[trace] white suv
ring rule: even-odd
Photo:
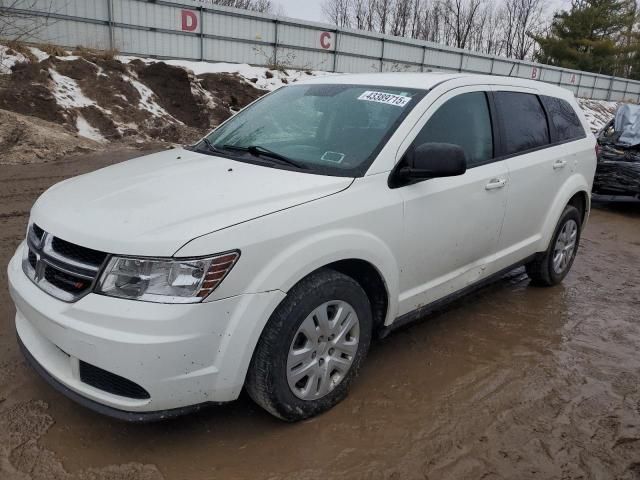
[[[112,416],[133,421],[152,420],[181,414],[211,403],[233,401],[244,387],[256,403],[288,422],[309,417],[331,408],[344,398],[367,353],[372,336],[379,335],[516,266],[524,265],[534,284],[555,285],[563,279],[572,265],[590,206],[590,193],[596,166],[595,140],[571,92],[539,82],[489,76],[432,73],[355,75],[320,78],[276,90],[233,117],[194,146],[143,157],[61,182],[44,193],[33,207],[27,235],[9,266],[9,284],[17,309],[16,324],[19,341],[28,360],[52,385],[86,406]]]

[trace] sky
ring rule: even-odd
[[[286,16],[296,18],[312,21],[326,23],[321,7],[321,0],[277,0],[275,1],[285,9]]]

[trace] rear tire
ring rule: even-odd
[[[569,204],[565,209],[559,221],[547,251],[537,255],[535,259],[526,265],[526,271],[535,286],[553,286],[561,283],[570,270],[579,247],[581,228],[581,217],[579,211]]]
[[[293,287],[268,321],[253,355],[245,386],[251,398],[259,405],[278,418],[291,422],[305,419],[327,411],[346,397],[350,386],[368,352],[372,331],[372,313],[368,297],[360,285],[352,278],[330,269],[322,269],[308,276]]]

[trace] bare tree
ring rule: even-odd
[[[209,4],[210,3],[217,5],[236,8],[260,12],[273,12],[273,4],[271,0],[210,0]]]
[[[506,0],[506,6],[516,11],[515,22],[514,43],[511,56],[521,60],[529,57],[535,45],[534,35],[540,34],[544,26],[543,15],[543,11],[545,7],[544,0]]]
[[[453,39],[453,46],[460,48],[467,48],[470,41],[470,37],[478,17],[483,0],[445,0],[443,3],[445,25],[450,32]]]
[[[352,25],[357,29],[369,31],[374,31],[375,29],[376,8],[377,0],[351,0],[351,13],[353,17]]]
[[[378,27],[378,31],[383,34],[387,33],[392,12],[393,0],[378,0],[376,4],[376,12]]]
[[[390,34],[396,36],[407,36],[410,23],[412,19],[412,15],[414,0],[396,0],[392,6],[392,13]]]
[[[324,0],[322,7],[323,12],[328,19],[334,24],[339,27],[351,27],[351,0]]]
[[[51,13],[53,0],[46,2],[39,2],[36,0],[0,0],[0,39],[18,42],[26,40],[34,40],[38,32],[44,28],[47,24]],[[38,3],[42,4],[38,10],[41,15],[34,15],[29,12],[34,11]]]
[[[534,36],[544,30],[548,20],[544,14],[546,0],[328,0],[324,0],[323,6],[326,16],[336,25],[429,41],[490,54],[520,59],[531,58],[535,47]]]

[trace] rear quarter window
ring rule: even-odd
[[[552,142],[564,142],[578,139],[585,138],[586,134],[580,121],[572,106],[566,101],[558,98],[546,96],[540,96],[541,99],[549,115],[552,129],[551,132]]]
[[[546,146],[550,143],[549,129],[545,112],[537,95],[517,92],[496,92],[494,95],[496,108],[502,127],[504,155],[511,155]]]

